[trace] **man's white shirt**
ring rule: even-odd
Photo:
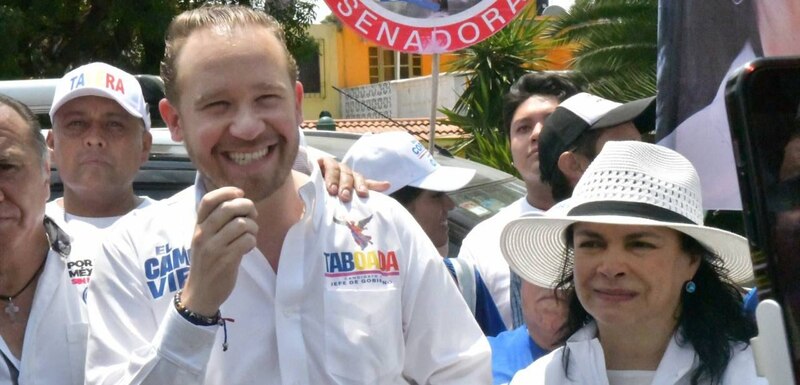
[[[200,182],[173,197],[125,217],[105,245],[89,290],[88,308],[91,327],[87,359],[87,384],[222,384],[260,384],[266,382],[292,384],[404,384],[409,383],[478,384],[491,382],[489,347],[431,242],[407,211],[390,198],[373,192],[368,200],[357,199],[346,205],[326,193],[319,168],[314,164],[311,180],[298,191],[306,207],[303,218],[286,233],[277,275],[257,248],[243,256],[234,290],[220,308],[223,317],[234,319],[227,322],[228,351],[222,352],[224,333],[220,326],[196,326],[183,319],[173,307],[173,297],[188,275],[197,201],[203,194]]]
[[[61,384],[82,385],[84,381],[84,365],[88,326],[85,306],[76,291],[69,288],[70,284],[64,272],[66,267],[68,247],[64,247],[62,252],[55,251],[63,247],[55,246],[50,249],[47,255],[43,270],[38,280],[34,298],[26,327],[21,358],[13,357],[4,341],[0,337],[0,352],[9,358],[9,362],[20,375],[15,383],[11,378],[11,368],[0,359],[0,384]],[[55,234],[61,230],[46,226],[52,243],[67,237],[63,232]]]

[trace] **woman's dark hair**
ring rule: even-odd
[[[744,314],[742,294],[736,285],[728,279],[727,271],[721,258],[704,248],[698,241],[681,232],[681,249],[693,257],[700,258],[700,264],[693,279],[697,290],[693,293],[681,292],[680,313],[677,323],[679,331],[676,342],[680,345],[688,343],[692,345],[699,359],[699,364],[692,375],[691,384],[696,385],[702,383],[719,384],[723,374],[733,354],[732,342],[749,343],[750,338],[756,334],[756,328],[752,321]],[[573,261],[573,232],[571,227],[566,230],[567,247],[561,277],[555,290],[562,289],[566,290],[569,311],[566,323],[562,329],[562,344],[574,333],[594,319],[580,303],[574,288]],[[570,349],[565,344],[562,362],[565,373],[568,373]]]
[[[414,187],[410,186],[406,186],[388,195],[396,200],[402,205],[407,208],[409,204],[415,200],[424,190]]]

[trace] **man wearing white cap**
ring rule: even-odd
[[[556,203],[572,196],[572,190],[588,166],[608,141],[634,140],[641,141],[642,135],[655,129],[655,96],[636,100],[623,104],[615,102],[587,93],[578,93],[561,103],[545,121],[540,134],[539,155],[539,169],[542,181],[551,186],[553,198]]]
[[[371,179],[383,179],[390,183],[389,189],[384,192],[402,204],[412,215],[420,225],[438,250],[472,312],[485,335],[494,336],[506,329],[498,310],[480,274],[471,262],[463,259],[447,258],[449,241],[448,226],[448,212],[456,206],[446,193],[460,189],[474,177],[475,170],[457,167],[441,166],[424,146],[408,133],[399,131],[364,135],[350,148],[342,161],[355,171]]]
[[[46,213],[73,237],[67,272],[73,285],[83,294],[92,274],[97,243],[118,219],[133,210],[148,206],[154,201],[149,198],[135,195],[133,188],[133,181],[141,165],[147,160],[151,146],[150,117],[140,84],[134,76],[108,64],[95,62],[77,68],[64,75],[57,85],[50,113],[53,128],[46,138],[64,187],[64,196],[47,203]]]

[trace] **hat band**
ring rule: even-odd
[[[649,219],[663,222],[695,224],[692,220],[680,214],[662,207],[646,203],[640,202],[604,201],[595,201],[577,205],[568,212],[568,216],[589,216],[604,215],[627,216]]]

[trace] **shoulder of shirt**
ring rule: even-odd
[[[517,372],[512,379],[511,384],[544,384],[546,380],[548,383],[566,383],[555,381],[551,382],[555,377],[564,378],[562,362],[563,347],[559,347],[553,351],[537,359],[527,367]]]
[[[494,350],[494,346],[503,347],[513,346],[524,343],[525,348],[528,344],[529,334],[526,326],[522,325],[515,329],[504,331],[495,336],[488,336],[487,338]]]
[[[327,205],[346,211],[366,211],[380,213],[390,213],[399,208],[404,208],[396,200],[380,192],[370,191],[368,197],[362,198],[358,196],[354,196],[350,203],[344,203],[335,196],[330,196],[329,194],[325,193]]]
[[[132,223],[143,222],[164,216],[173,216],[173,210],[184,207],[187,205],[193,205],[195,197],[194,194],[195,189],[193,185],[167,198],[161,200],[157,200],[146,197],[142,197],[147,201],[120,219],[120,223],[126,223],[129,225]]]

